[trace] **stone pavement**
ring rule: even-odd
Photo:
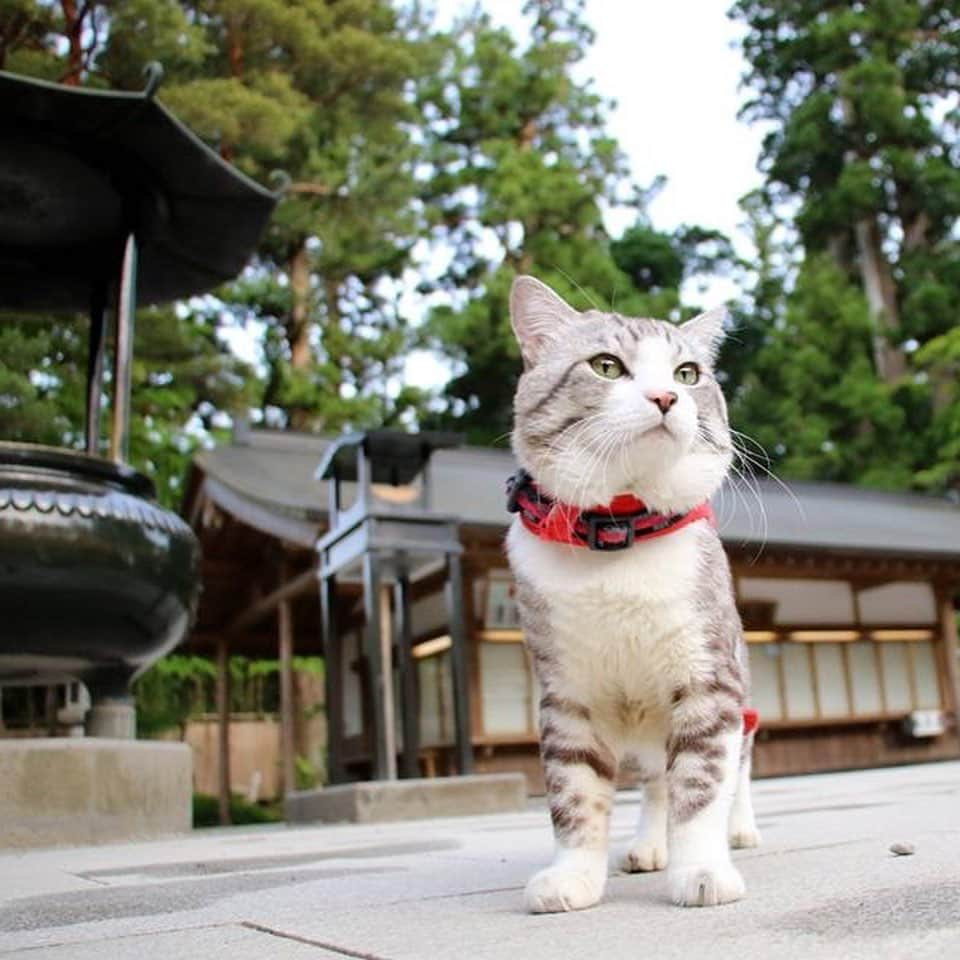
[[[738,958],[921,960],[960,957],[960,762],[763,781],[754,785],[763,847],[734,854],[749,887],[746,901],[712,909],[681,909],[668,904],[663,874],[627,876],[613,872],[604,902],[586,912],[532,917],[523,913],[521,894],[526,877],[550,858],[552,842],[542,801],[522,813],[380,825],[232,828],[163,841],[0,855],[0,960],[116,960],[172,957],[241,960],[339,960],[350,957],[378,960],[539,960],[549,958]],[[612,825],[616,849],[625,847],[641,803],[639,793],[621,793]],[[915,855],[895,857],[888,849],[896,841],[915,844]]]

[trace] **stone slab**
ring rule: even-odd
[[[955,960],[960,956],[960,762],[767,780],[754,784],[762,846],[733,853],[748,885],[745,901],[704,911],[671,906],[664,874],[622,875],[617,859],[630,839],[643,803],[639,791],[620,792],[613,811],[609,885],[603,901],[590,911],[533,917],[523,911],[522,888],[531,873],[548,863],[554,849],[548,811],[542,801],[531,802],[523,812],[388,823],[217,828],[157,842],[0,853],[0,958],[127,958],[126,942],[141,946],[140,955],[216,956],[217,936],[204,931],[232,926],[264,936],[261,957],[300,958],[293,946],[376,960],[480,960],[632,957],[650,953],[660,960],[712,957],[751,960]],[[236,959],[246,960],[259,942],[238,934]],[[894,843],[912,843],[914,856],[896,856],[889,851]],[[85,884],[70,891],[68,878]]]
[[[343,960],[344,954],[272,931],[230,924],[118,938],[86,943],[65,942],[58,945],[32,950],[24,956],[34,960],[141,960],[145,957],[202,957],[206,960],[326,960]]]
[[[192,754],[185,744],[91,738],[41,738],[0,741],[0,850],[50,846],[98,844],[153,838],[184,832],[191,828]]]
[[[527,806],[526,778],[518,773],[428,778],[346,784],[314,790],[288,793],[285,799],[285,819],[290,823],[324,822],[379,823],[428,818],[516,812],[525,810]]]

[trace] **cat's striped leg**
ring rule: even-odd
[[[617,757],[611,749],[598,738],[592,726],[589,708],[580,703],[548,692],[540,703],[541,753],[557,850],[552,865],[534,875],[526,886],[525,898],[528,909],[533,913],[558,912],[587,908],[600,900],[606,884],[609,822],[617,770]]]
[[[731,861],[728,840],[728,824],[740,769],[739,760],[742,736],[740,711],[722,702],[709,701],[705,694],[691,694],[676,702],[673,713],[673,728],[667,749],[667,774],[669,797],[668,841],[670,862],[669,885],[673,902],[687,906],[711,906],[740,899],[745,891],[743,880]]]
[[[751,767],[754,733],[752,732],[744,735],[742,744],[739,771],[736,792],[731,811],[729,826],[729,841],[732,848],[750,848],[758,846],[760,842],[760,835],[756,825],[752,802],[751,787]]]
[[[622,862],[622,868],[629,873],[663,870],[667,864],[667,853],[668,793],[666,775],[666,756],[664,746],[660,746],[635,750],[644,792],[642,811],[636,835],[627,850]]]

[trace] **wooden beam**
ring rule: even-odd
[[[318,572],[314,566],[293,578],[269,594],[255,601],[233,620],[225,629],[226,636],[232,636],[245,631],[269,614],[283,602],[307,592],[316,586]]]
[[[289,599],[282,599],[278,606],[278,620],[279,657],[281,697],[281,741],[283,788],[286,794],[296,789],[295,768],[295,741],[293,675],[293,635],[291,611]]]
[[[945,586],[939,586],[936,591],[943,643],[943,650],[946,672],[952,704],[952,709],[958,729],[960,727],[960,664],[958,664],[958,640],[956,615],[953,603],[952,589]]]
[[[230,688],[228,639],[222,635],[218,640],[217,652],[216,701],[219,721],[218,740],[218,784],[219,820],[221,825],[230,825],[231,821],[230,805],[231,797],[230,768]]]

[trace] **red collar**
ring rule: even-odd
[[[684,514],[668,515],[649,511],[642,501],[630,495],[618,495],[607,505],[586,510],[556,501],[541,492],[529,474],[521,469],[507,481],[507,508],[509,512],[516,512],[527,529],[544,540],[586,547],[599,551],[614,551],[624,549],[638,542],[666,535],[704,518],[715,525],[715,517],[707,501]]]

